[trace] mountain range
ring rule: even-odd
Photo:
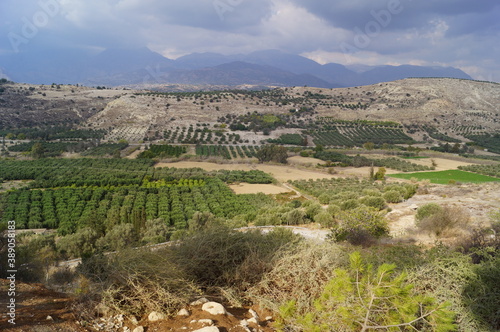
[[[214,53],[194,53],[172,60],[146,48],[134,49],[108,49],[96,54],[68,49],[25,52],[8,55],[0,55],[0,73],[12,80],[18,82],[36,84],[49,84],[53,83],[114,86],[150,84],[180,84],[236,86],[241,85],[264,86],[311,86],[325,88],[347,87],[373,84],[412,77],[447,77],[467,79],[472,78],[461,70],[453,67],[431,67],[407,65],[395,66],[370,66],[360,65],[350,68],[336,63],[320,64],[303,56],[291,54],[276,50],[257,51],[249,54],[225,55]]]

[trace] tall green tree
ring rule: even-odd
[[[45,153],[45,149],[42,143],[38,142],[34,144],[31,150],[31,154],[34,158],[38,159],[43,158]]]

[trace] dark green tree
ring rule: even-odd
[[[278,146],[273,144],[274,145],[267,145],[263,147],[256,153],[256,157],[258,158],[259,162],[267,162],[272,161],[285,164],[287,163],[288,154],[286,148],[282,146]]]

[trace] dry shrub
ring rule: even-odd
[[[83,272],[94,281],[91,290],[84,299],[95,299],[92,293],[100,294],[101,303],[113,313],[120,313],[136,315],[141,315],[147,312],[156,311],[172,314],[181,307],[200,294],[199,290],[187,277],[184,271],[174,264],[163,251],[135,250],[130,249],[107,257],[101,257],[84,263]],[[92,265],[91,269],[85,266]]]
[[[433,234],[438,237],[445,237],[455,235],[458,230],[465,227],[470,224],[471,220],[469,212],[461,207],[449,206],[443,206],[442,208],[427,216],[418,221],[417,226],[420,230]]]
[[[496,255],[500,252],[500,237],[493,227],[490,228],[486,227],[474,227],[464,236],[457,239],[454,246],[461,252],[469,255],[472,259],[473,263],[477,264]]]
[[[263,234],[259,231],[239,232],[221,227],[212,227],[195,234],[191,237],[185,239],[177,245],[170,249],[171,260],[183,269],[190,278],[203,287],[235,287],[241,290],[245,290],[250,285],[259,281],[263,274],[272,268],[271,262],[277,251],[294,243],[299,240],[300,236],[293,234],[289,229],[277,228],[267,234]]]
[[[257,285],[253,287],[247,292],[247,296],[258,303],[262,306],[275,312],[279,312],[279,307],[283,304],[291,299],[295,299],[298,312],[306,312],[312,309],[311,299],[316,298],[320,295],[327,281],[333,278],[335,268],[345,266],[349,263],[347,255],[338,245],[328,242],[319,244],[307,242],[299,245],[294,250],[281,253],[273,262],[274,268],[268,273],[264,277]]]

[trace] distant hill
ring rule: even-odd
[[[96,54],[76,49],[44,50],[0,56],[0,68],[3,68],[3,75],[17,82],[35,84],[48,84],[52,83],[117,86],[135,84],[203,84],[226,85],[252,84],[262,86],[293,86],[304,85],[327,88],[360,86],[413,77],[445,77],[471,79],[469,75],[458,69],[450,67],[429,67],[405,65],[399,66],[383,66],[371,67],[359,65],[352,70],[340,64],[332,63],[322,65],[308,58],[275,50],[267,50],[228,56],[215,53],[194,53],[172,60],[165,57],[144,47],[133,49],[108,49]]]
[[[326,88],[336,87],[334,85],[309,74],[296,74],[269,66],[252,64],[240,61],[236,61],[216,66],[193,70],[177,71],[166,75],[165,79],[170,82],[174,82],[182,84],[197,84],[226,85],[233,86],[245,84],[256,85],[281,86],[310,86]]]

